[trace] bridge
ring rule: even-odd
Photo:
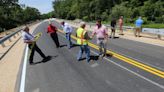
[[[57,26],[59,30],[58,35],[61,46],[60,48],[56,48],[54,43],[50,36],[46,32],[48,24],[48,20],[41,21],[30,26],[31,32],[33,34],[42,33],[42,35],[37,42],[38,45],[46,55],[50,55],[52,58],[48,61],[43,63],[41,62],[42,58],[35,52],[34,60],[35,64],[33,65],[29,65],[28,58],[29,50],[23,42],[21,38],[16,40],[15,43],[3,57],[0,62],[0,81],[0,85],[2,85],[2,88],[0,88],[0,92],[12,92],[13,90],[19,92],[163,92],[164,88],[164,57],[164,45],[163,40],[148,38],[150,37],[143,37],[137,38],[133,37],[129,32],[125,32],[125,36],[119,36],[115,39],[111,39],[109,38],[107,46],[108,50],[107,51],[108,56],[101,58],[98,55],[98,47],[96,43],[96,39],[90,40],[89,44],[91,51],[91,60],[88,64],[85,59],[81,61],[77,61],[76,59],[79,48],[76,44],[76,36],[75,38],[76,28],[79,26],[78,23],[74,23],[73,21],[68,21],[70,25],[74,27],[74,30],[72,36],[72,41],[74,44],[73,48],[67,49],[65,35],[61,27],[60,22],[64,20],[56,19],[51,19],[53,25]],[[93,29],[88,23],[86,30],[90,30],[89,35]],[[3,53],[4,49],[8,48],[8,45],[2,48],[1,53]]]

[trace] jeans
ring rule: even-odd
[[[99,55],[103,55],[101,54],[106,55],[106,39],[98,39],[99,50],[99,52],[100,50]]]
[[[67,45],[68,48],[71,48],[72,44],[71,39],[71,33],[66,33]]]
[[[77,60],[78,60],[82,59],[82,55],[85,50],[86,58],[87,62],[89,62],[90,58],[90,50],[88,45],[81,45],[80,48],[77,58]]]

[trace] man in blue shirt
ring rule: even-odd
[[[31,54],[30,55],[29,62],[30,64],[34,64],[33,60],[34,52],[36,51],[40,54],[43,59],[42,62],[46,62],[49,58],[50,60],[50,56],[45,56],[45,55],[40,49],[37,45],[35,39],[35,37],[31,34],[29,32],[29,28],[27,27],[25,27],[22,33],[22,37],[24,41],[24,43],[27,43],[29,48],[31,49]]]
[[[135,23],[136,27],[136,29],[134,33],[135,37],[138,37],[136,36],[140,37],[140,33],[142,28],[143,21],[140,16],[136,21]],[[137,36],[137,34],[138,34],[138,35]]]
[[[72,28],[68,23],[62,22],[61,24],[63,28],[64,33],[65,31],[67,41],[67,45],[69,49],[72,47],[71,36],[71,34],[73,30]]]

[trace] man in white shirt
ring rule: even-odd
[[[64,33],[65,31],[67,41],[67,45],[69,49],[72,47],[71,36],[71,34],[73,30],[72,28],[68,23],[62,22],[61,24],[63,28]]]
[[[45,56],[45,55],[40,49],[37,45],[35,39],[35,37],[31,34],[29,32],[29,28],[26,26],[23,31],[22,33],[22,37],[24,41],[24,43],[27,43],[29,48],[31,49],[31,54],[30,55],[29,62],[30,64],[34,64],[33,60],[34,52],[37,51],[43,59],[42,62],[48,61],[47,60],[51,57],[49,56]]]

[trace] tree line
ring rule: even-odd
[[[40,13],[36,8],[30,7],[25,7],[25,5],[20,5],[18,4],[18,0],[0,0],[0,31],[4,31],[4,29],[6,30],[16,27],[20,25],[25,24],[29,22],[40,18]]]
[[[54,16],[58,18],[73,20],[76,19],[82,19],[86,21],[93,21],[97,19],[97,18],[101,18],[104,21],[109,21],[113,18],[118,19],[120,15],[121,16],[124,16],[124,21],[127,23],[134,23],[135,20],[140,16],[142,16],[144,21],[144,23],[164,23],[164,4],[163,0],[55,0],[53,3],[54,12],[53,15]]]

